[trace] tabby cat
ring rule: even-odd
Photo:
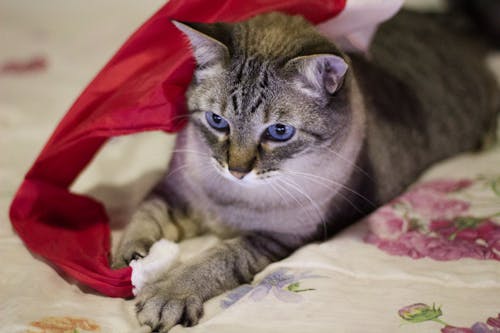
[[[173,22],[187,37],[193,49],[197,66],[186,96],[190,122],[177,136],[175,149],[166,175],[142,203],[132,218],[115,255],[114,267],[126,266],[132,259],[145,256],[152,244],[162,238],[178,241],[221,226],[238,233],[196,258],[175,268],[139,292],[136,309],[139,321],[163,333],[176,324],[195,325],[202,315],[204,301],[248,281],[269,264],[286,257],[303,244],[328,238],[338,229],[354,221],[400,193],[430,164],[452,155],[479,147],[484,133],[493,130],[499,105],[499,88],[484,64],[485,51],[480,44],[464,34],[452,31],[437,18],[404,11],[379,28],[367,55],[346,55],[302,17],[273,13],[257,16],[243,22],[206,24]]]

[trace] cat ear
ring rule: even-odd
[[[199,67],[208,67],[223,60],[230,55],[228,49],[220,39],[223,35],[228,33],[224,31],[225,25],[220,23],[213,24],[193,23],[181,22],[173,20],[171,21],[189,40],[193,50],[196,61]]]
[[[314,97],[320,97],[326,94],[334,94],[341,86],[348,68],[347,63],[339,56],[328,54],[320,54],[318,55],[301,56],[290,60],[287,64],[287,66],[293,66],[298,74],[296,80],[297,88],[307,94]]]

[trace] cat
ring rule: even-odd
[[[163,333],[178,323],[188,326],[197,324],[202,314],[204,301],[249,281],[269,264],[286,257],[301,246],[310,242],[323,240],[393,198],[413,182],[422,171],[434,162],[461,152],[478,148],[485,133],[494,130],[496,113],[500,110],[499,91],[496,81],[484,65],[485,50],[470,37],[448,30],[446,25],[427,15],[403,11],[379,28],[367,55],[345,54],[301,17],[275,13],[263,14],[239,23],[174,23],[186,36],[192,47],[197,65],[192,82],[186,94],[190,122],[178,135],[167,173],[137,209],[123,235],[114,258],[114,267],[123,267],[132,260],[145,256],[153,243],[162,238],[177,241],[198,235],[208,229],[224,228],[237,235],[222,242],[202,255],[174,268],[139,292],[136,305],[138,321]]]

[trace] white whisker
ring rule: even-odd
[[[346,158],[341,154],[333,149],[329,148],[326,148],[328,151],[334,154],[342,160],[346,162],[353,167],[368,177],[370,180],[374,181],[374,180],[368,173],[368,172],[363,169],[355,163]]]
[[[345,200],[358,212],[363,214],[364,212],[360,209],[346,196],[340,192],[337,192],[336,195],[338,195]],[[324,187],[322,188],[331,189],[329,186],[320,181],[313,178],[307,178],[307,179],[315,184]]]
[[[276,186],[278,186],[286,193],[302,208],[303,208],[305,212],[307,210],[301,201],[298,199],[290,192],[288,190],[284,185],[279,185],[281,184],[276,183]],[[280,181],[282,179],[276,179],[276,181]]]
[[[319,207],[305,191],[301,190],[299,186],[289,178],[288,179],[288,180],[293,182],[293,183],[285,181],[284,179],[280,179],[283,183],[290,186],[294,189],[300,194],[307,198],[316,211],[321,221],[323,227],[324,237],[325,241],[327,238],[327,227],[320,209]]]
[[[186,162],[186,164],[184,164],[178,167],[171,171],[169,171],[169,173],[165,176],[165,180],[166,179],[170,177],[174,174],[188,167],[189,166]]]
[[[180,119],[187,118],[191,118],[192,116],[192,114],[188,113],[184,114],[182,114],[174,117],[169,120],[174,121]]]
[[[308,173],[292,170],[283,170],[282,168],[283,171],[300,176],[301,175],[305,177],[313,178],[327,182],[331,184],[339,186],[352,193],[356,195],[364,200],[368,203],[375,208],[378,206],[365,196],[345,185],[339,182],[320,176]]]
[[[274,192],[278,194],[280,196],[284,203],[288,202],[287,201],[286,199],[279,190],[280,189],[276,189],[275,185],[272,182],[265,179],[264,178],[264,182],[270,186]]]

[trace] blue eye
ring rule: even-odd
[[[225,119],[218,115],[212,112],[206,112],[205,114],[207,122],[208,122],[211,127],[219,131],[227,131],[229,128],[229,124]]]
[[[278,123],[270,126],[266,129],[265,136],[266,139],[274,141],[286,141],[293,137],[295,133],[295,128],[292,126]]]

